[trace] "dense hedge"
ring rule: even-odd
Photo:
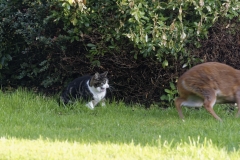
[[[182,71],[181,66],[190,66],[199,62],[204,56],[195,55],[192,51],[196,52],[196,48],[200,48],[202,44],[202,39],[207,39],[211,33],[208,31],[212,26],[218,23],[220,19],[230,23],[233,20],[239,19],[240,5],[239,1],[222,1],[202,0],[182,1],[174,0],[170,1],[142,0],[101,0],[97,1],[93,0],[84,1],[80,0],[69,0],[65,1],[55,0],[2,0],[0,6],[0,50],[0,81],[3,86],[11,86],[44,87],[52,91],[58,91],[70,80],[80,75],[108,70],[111,84],[115,88],[111,95],[119,99],[123,99],[129,102],[151,103],[160,100],[161,95],[166,94],[161,100],[171,100],[176,93],[173,83],[171,83],[171,89],[165,89],[169,86],[169,82],[174,82],[177,77]],[[233,32],[229,34],[237,34]]]

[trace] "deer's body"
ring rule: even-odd
[[[216,119],[221,120],[221,118],[214,112],[213,107],[215,103],[238,103],[238,111],[237,116],[240,116],[240,70],[235,69],[227,65],[221,63],[213,62],[208,62],[195,66],[183,74],[179,79],[177,85],[178,90],[180,97],[175,99],[175,105],[178,111],[180,118],[184,118],[182,113],[181,106],[185,106],[198,107],[204,106]]]

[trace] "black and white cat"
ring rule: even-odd
[[[107,71],[101,74],[97,73],[96,74],[92,76],[83,76],[76,79],[69,83],[67,87],[62,93],[60,97],[60,98],[63,102],[66,105],[70,100],[75,99],[82,99],[89,102],[86,105],[88,108],[93,109],[101,100],[102,106],[105,106],[105,98],[107,91],[106,91],[109,87],[107,75],[108,72]]]

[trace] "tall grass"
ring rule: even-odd
[[[215,107],[216,112],[223,120],[223,122],[218,122],[203,109],[199,110],[189,109],[185,108],[183,111],[186,118],[185,122],[180,121],[175,108],[162,109],[157,107],[153,107],[147,110],[141,107],[135,106],[128,106],[123,103],[112,102],[105,107],[98,107],[94,110],[89,110],[83,103],[77,102],[67,108],[59,107],[55,97],[47,97],[20,89],[10,93],[6,93],[0,92],[0,159],[83,159],[122,159],[127,157],[131,159],[190,159],[194,158],[201,159],[237,159],[240,155],[240,125],[239,120],[232,115],[227,113],[223,107]]]

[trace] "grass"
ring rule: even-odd
[[[216,112],[223,120],[223,122],[218,122],[203,109],[197,110],[184,108],[183,111],[186,118],[185,122],[180,121],[175,108],[162,109],[157,107],[154,107],[147,110],[138,106],[127,106],[123,103],[112,102],[105,107],[98,107],[94,110],[90,110],[81,103],[76,103],[68,108],[59,107],[55,97],[47,97],[20,89],[10,93],[6,93],[0,92],[0,159],[225,159],[238,159],[240,155],[240,125],[239,120],[232,115],[227,113],[223,107],[215,107]]]

